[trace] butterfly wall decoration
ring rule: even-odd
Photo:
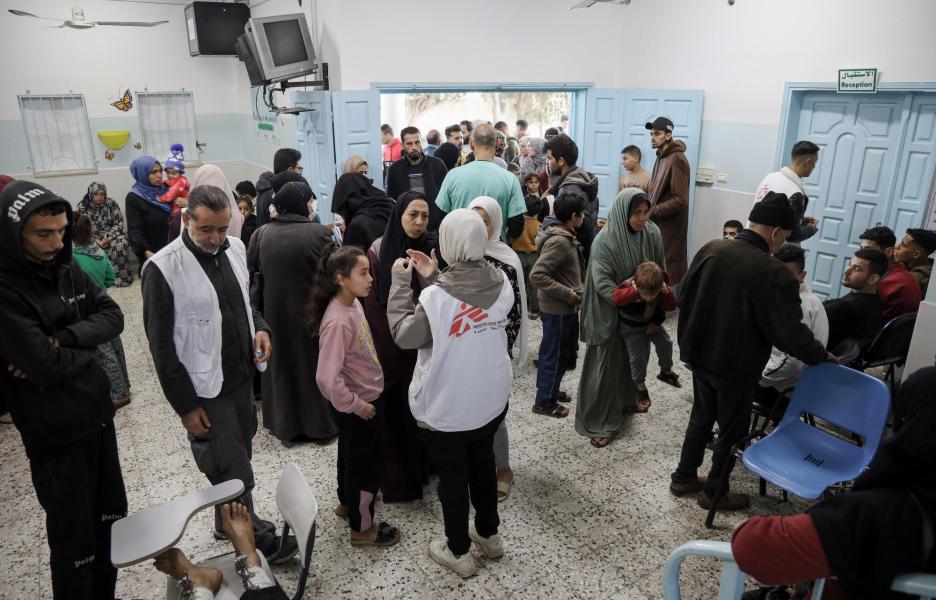
[[[116,154],[108,149],[105,149],[104,155],[106,159],[106,160],[110,161],[114,159],[115,155]]]
[[[142,148],[142,144],[140,142],[136,142],[133,146],[135,149],[139,150]]]
[[[128,88],[124,93],[122,98],[116,102],[112,102],[111,105],[117,109],[123,112],[127,112],[132,109],[133,105],[133,98],[131,93]]]

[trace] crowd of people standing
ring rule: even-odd
[[[849,338],[865,346],[886,320],[916,310],[928,283],[936,233],[911,228],[898,244],[894,232],[880,225],[867,230],[841,281],[852,293],[820,304],[806,282],[802,241],[817,233],[803,184],[818,160],[819,147],[804,141],[794,146],[790,165],[764,178],[745,226],[734,220],[688,262],[689,165],[671,120],[662,116],[645,125],[657,155],[652,171],[642,169],[639,148],[623,148],[624,176],[606,218],[599,218],[598,179],[580,165],[576,141],[556,127],[533,139],[520,119],[512,135],[505,122],[466,121],[423,135],[416,127],[405,127],[398,140],[384,124],[383,185],[375,183],[363,157],[348,157],[332,194],[333,225],[321,225],[315,194],[302,174],[301,153],[288,147],[275,152],[272,171],[232,187],[218,167],[204,164],[189,185],[180,156],[136,158],[130,168],[134,183],[126,199],[126,221],[103,185],[93,182],[77,208],[41,185],[4,179],[0,205],[0,302],[11,319],[0,352],[8,365],[1,388],[34,470],[36,493],[47,514],[55,593],[112,598],[116,571],[96,557],[109,557],[109,526],[128,512],[113,423],[114,411],[130,400],[129,378],[120,340],[124,316],[104,290],[132,284],[131,250],[140,264],[146,337],[163,393],[185,429],[195,463],[211,483],[240,478],[247,488],[239,499],[259,550],[274,564],[288,560],[298,551],[294,536],[283,536],[253,510],[252,439],[260,423],[285,444],[338,442],[336,514],[348,521],[351,546],[392,547],[406,530],[378,520],[376,498],[388,503],[421,499],[431,474],[438,474],[445,534],[427,548],[433,561],[467,578],[479,569],[468,549],[474,542],[489,559],[504,556],[497,503],[508,500],[514,480],[506,415],[513,379],[536,355],[536,394],[527,400],[534,415],[564,419],[575,401],[574,427],[596,450],[610,445],[631,416],[653,410],[646,379],[651,347],[658,357],[657,379],[678,389],[673,343],[663,324],[678,306],[678,358],[692,370],[693,407],[669,490],[675,495],[695,494],[700,507],[739,511],[750,504],[746,495],[728,491],[728,451],[747,431],[752,400],[770,392],[776,402],[806,365],[836,360],[835,346]],[[215,537],[230,535],[230,507],[215,513]],[[562,389],[563,377],[581,363],[581,377],[575,394]],[[696,473],[718,425],[709,477]],[[543,336],[537,352],[530,348],[530,325],[541,320]]]

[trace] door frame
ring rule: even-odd
[[[786,157],[784,150],[795,137],[798,120],[792,117],[797,115],[802,107],[802,99],[805,94],[811,92],[834,92],[838,89],[836,82],[786,82],[784,88],[775,154],[774,170],[778,170],[786,164]],[[896,82],[878,84],[878,92],[931,93],[936,93],[936,82],[917,82],[907,83]],[[873,94],[861,94],[865,96],[873,96]]]

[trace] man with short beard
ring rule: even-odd
[[[412,126],[401,129],[401,136],[403,143],[403,156],[390,167],[387,176],[387,193],[391,198],[396,199],[406,191],[415,191],[424,195],[430,206],[431,214],[430,229],[434,230],[438,228],[441,217],[434,208],[437,195],[447,172],[445,165],[440,159],[425,154],[422,149],[419,129]]]
[[[879,283],[887,269],[887,259],[884,253],[872,248],[863,247],[857,250],[844,271],[841,281],[842,285],[852,291],[841,298],[825,300],[823,304],[829,321],[828,348],[834,348],[845,339],[855,339],[863,350],[869,345],[883,324],[884,301],[879,294]]]
[[[259,519],[254,512],[251,492],[255,484],[251,463],[252,439],[257,429],[256,410],[253,403],[252,380],[256,369],[264,370],[272,350],[269,329],[259,312],[252,308],[247,295],[249,276],[244,245],[239,238],[226,236],[230,215],[229,200],[221,189],[210,185],[193,188],[183,218],[183,233],[148,260],[142,271],[143,315],[145,331],[163,393],[181,419],[187,432],[196,464],[213,485],[239,478],[246,487],[240,499],[252,515],[258,549],[273,563],[286,562],[298,549],[293,535],[282,546],[272,523]],[[219,511],[215,512],[215,539],[224,539]]]
[[[650,220],[657,224],[662,234],[667,271],[673,285],[679,284],[686,273],[687,265],[687,247],[690,180],[689,164],[685,154],[686,146],[684,142],[673,138],[674,124],[668,117],[659,117],[652,122],[647,122],[644,127],[651,132],[651,145],[657,152],[657,159],[653,166],[648,195],[651,203]]]

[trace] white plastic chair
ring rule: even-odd
[[[724,563],[721,574],[717,600],[738,600],[743,595],[745,574],[739,568],[733,557],[730,543],[704,540],[696,540],[685,543],[672,552],[667,559],[663,573],[664,600],[680,600],[679,573],[683,560],[688,556],[704,556],[716,558]],[[936,600],[936,574],[904,574],[895,578],[892,584],[891,590],[897,592],[919,597],[923,600]],[[821,599],[825,586],[826,579],[815,581],[811,597],[817,599]]]
[[[300,572],[294,600],[302,599],[308,580],[312,553],[314,546],[318,505],[313,491],[297,466],[290,462],[285,468],[278,483],[276,493],[276,504],[285,521],[280,539],[285,540],[291,529],[296,536],[302,568]],[[234,566],[234,551],[202,561],[199,565],[218,569],[223,575],[222,585],[215,597],[216,600],[238,600],[244,591],[241,579]],[[182,592],[174,578],[167,578],[167,600],[178,600]],[[263,568],[272,582],[276,581],[263,554],[258,551]]]

